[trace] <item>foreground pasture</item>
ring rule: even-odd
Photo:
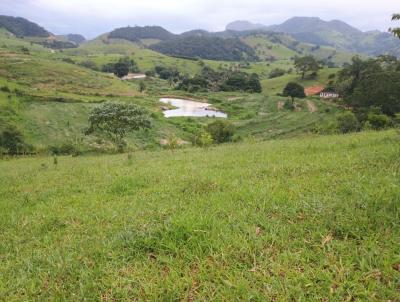
[[[400,277],[400,135],[394,131],[232,145],[205,150],[189,149],[172,152],[141,152],[128,159],[126,155],[58,158],[58,164],[54,165],[53,158],[31,158],[0,161],[0,300],[9,301],[41,300],[100,301],[250,300],[255,301],[398,301]]]

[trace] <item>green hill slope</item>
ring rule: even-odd
[[[35,23],[29,21],[29,20],[19,17],[15,17],[0,15],[0,27],[5,29],[17,36],[24,37],[47,37],[51,34],[46,30]]]
[[[395,301],[398,297],[399,265],[399,198],[400,194],[399,137],[394,131],[218,147],[207,151],[196,149],[172,152],[138,152],[128,162],[126,155],[76,158],[60,157],[55,167],[52,158],[30,158],[0,162],[1,249],[0,288],[3,298],[8,301],[57,299],[62,300],[207,300],[229,301],[238,300],[278,300],[330,301],[357,300]]]

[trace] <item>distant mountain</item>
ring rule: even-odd
[[[301,42],[309,43],[319,45],[331,46],[340,51],[355,52],[370,55],[390,54],[400,56],[400,40],[387,33],[383,33],[378,31],[368,32],[364,32],[345,23],[339,20],[327,21],[322,20],[316,17],[294,17],[279,25],[265,26],[266,25],[254,24],[249,22],[239,21],[228,24],[227,29],[231,30],[235,28],[239,31],[243,31],[252,28],[259,30],[287,33],[292,35],[296,39]],[[240,23],[244,26],[235,26]]]
[[[60,35],[54,36],[55,39],[62,42],[71,43],[76,47],[80,45],[86,41],[85,37],[81,35],[77,34],[70,34],[66,35]]]
[[[69,35],[65,35],[65,36],[67,40],[76,44],[79,45],[86,41],[86,38],[84,36],[77,34],[67,34]]]
[[[143,39],[154,39],[164,41],[175,37],[175,35],[161,27],[157,26],[150,26],[140,27],[137,26],[133,27],[128,27],[120,28],[116,29],[109,34],[107,38],[114,39],[123,39],[128,40],[134,42],[138,42]]]
[[[19,17],[15,17],[0,15],[0,28],[4,28],[8,31],[19,37],[48,37],[52,34],[46,30],[35,23],[29,21],[29,20]]]
[[[269,30],[288,33],[292,34],[303,33],[317,33],[325,31],[335,31],[342,34],[351,35],[359,35],[363,32],[343,22],[338,20],[328,21],[324,21],[319,18],[315,17],[294,17],[279,25],[265,27]]]
[[[193,30],[182,33],[180,36],[183,37],[197,36],[198,37],[208,37],[213,36],[213,33],[209,32],[205,30],[199,29],[195,30]]]
[[[166,41],[150,46],[150,49],[154,50],[167,55],[191,58],[199,58],[213,60],[221,60],[234,61],[245,60],[254,61],[258,59],[254,49],[240,40],[235,38],[231,38],[223,39],[224,38],[205,36],[203,32],[201,36],[195,35],[191,35],[183,36]]]
[[[226,26],[226,30],[241,31],[247,31],[268,29],[268,27],[264,25],[260,24],[255,24],[248,21],[234,21]]]

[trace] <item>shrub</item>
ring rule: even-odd
[[[7,86],[2,86],[1,88],[0,86],[0,91],[10,93],[11,91],[9,87]]]
[[[343,113],[342,113],[337,116],[338,128],[338,130],[342,133],[346,133],[358,131],[360,130],[360,125],[354,113],[350,112],[351,111],[347,111]]]
[[[212,145],[213,143],[213,139],[210,133],[206,132],[201,132],[195,139],[195,145],[197,145],[201,147],[206,148]]]
[[[155,77],[156,74],[154,70],[149,70],[151,71],[146,71],[145,74],[147,77]]]
[[[377,114],[371,113],[373,114],[369,114],[368,117],[367,121],[370,125],[372,129],[377,130],[385,129],[386,128],[390,126],[391,122],[390,118],[387,116],[383,114]]]
[[[217,120],[206,126],[206,128],[207,132],[211,134],[212,139],[217,143],[222,143],[231,141],[235,131],[234,125],[231,123],[227,121],[221,120]]]
[[[0,147],[3,151],[3,153],[5,149],[7,151],[4,153],[7,153],[11,155],[17,155],[31,150],[31,147],[24,142],[24,139],[22,133],[13,125],[7,125],[0,133]]]
[[[287,100],[286,102],[285,100],[284,107],[283,105],[284,109],[288,110],[293,111],[295,110],[295,106],[293,102],[289,100]]]
[[[72,155],[80,153],[80,151],[73,143],[67,142],[57,146],[51,146],[49,147],[49,151],[54,155]]]
[[[90,60],[85,60],[87,61],[80,62],[79,65],[85,68],[91,69],[97,71],[98,71],[98,67],[97,67],[96,63]]]
[[[63,58],[62,61],[69,64],[75,64],[75,60],[74,62],[71,58]]]
[[[29,55],[30,53],[29,49],[26,47],[22,46],[21,48],[20,46],[20,51],[24,54],[25,54]]]
[[[394,116],[393,120],[394,124],[396,127],[400,127],[400,113],[398,113]]]
[[[178,149],[181,145],[180,146],[180,141],[178,137],[173,134],[168,136],[167,142],[165,146],[167,149],[172,150]]]
[[[278,68],[273,69],[271,72],[270,71],[268,78],[269,76],[269,79],[280,77],[284,75],[285,75],[285,70]]]

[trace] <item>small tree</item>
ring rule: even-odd
[[[207,125],[206,129],[208,133],[210,133],[211,136],[213,140],[217,143],[222,143],[231,141],[235,131],[233,124],[227,121],[221,120],[217,120]]]
[[[296,57],[294,63],[296,70],[300,75],[301,73],[301,79],[304,79],[307,72],[309,72],[312,74],[317,75],[318,72],[321,67],[319,62],[312,56],[307,56],[303,57]]]
[[[114,66],[114,73],[117,77],[121,78],[127,75],[128,75],[129,71],[129,63],[122,61],[118,61]]]
[[[147,129],[151,128],[151,121],[146,110],[136,105],[130,104],[125,104],[108,103],[96,108],[90,113],[89,120],[90,125],[85,134],[88,135],[98,131],[103,132],[111,138],[121,152],[125,145],[124,138],[128,132],[136,131],[142,129]]]
[[[305,98],[306,95],[305,94],[304,87],[299,84],[295,82],[289,82],[286,86],[283,91],[283,96],[286,96],[291,97],[292,103],[293,104],[296,97],[299,98]]]
[[[141,93],[145,91],[146,89],[146,85],[144,81],[140,81],[139,84],[139,90]]]
[[[256,73],[254,73],[250,75],[247,85],[247,91],[251,92],[252,93],[261,93],[262,91],[262,87],[260,82],[259,77]]]

